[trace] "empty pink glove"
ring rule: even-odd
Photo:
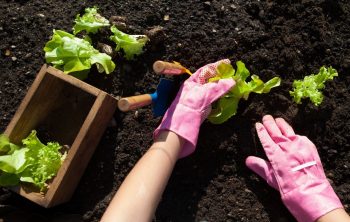
[[[224,79],[214,82],[206,83],[208,79],[216,75],[216,67],[221,63],[230,63],[229,59],[225,59],[205,66],[197,70],[191,77],[186,80],[180,88],[178,93],[175,99],[165,114],[161,123],[154,133],[154,138],[157,138],[161,130],[167,130],[172,131],[186,140],[179,155],[180,158],[184,157],[194,152],[196,146],[200,125],[209,114],[211,105],[212,101],[213,102],[223,95],[234,86],[235,82],[233,79]]]
[[[251,156],[246,159],[246,165],[260,176],[267,180],[268,184],[278,190],[281,194],[282,200],[286,206],[298,221],[303,222],[312,222],[329,212],[335,209],[343,207],[339,199],[326,178],[316,147],[307,137],[295,134],[293,129],[284,119],[280,118],[274,119],[271,115],[263,116],[263,124],[257,122],[256,127],[258,135],[269,161],[266,161],[260,158]]]

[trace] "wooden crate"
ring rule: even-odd
[[[53,138],[50,139],[58,142],[62,145],[66,145],[70,146],[67,156],[58,172],[57,176],[53,180],[45,194],[43,194],[22,185],[11,189],[28,199],[46,208],[51,207],[69,201],[97,145],[113,115],[117,106],[116,99],[104,92],[80,80],[68,75],[50,66],[44,65],[41,69],[6,130],[5,133],[13,143],[20,144],[22,139],[28,136],[31,130],[44,126]]]

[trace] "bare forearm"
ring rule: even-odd
[[[336,209],[326,214],[319,218],[316,222],[350,222],[350,218],[349,216],[344,209]]]
[[[158,136],[157,140],[138,162],[126,178],[117,192],[105,213],[101,221],[103,222],[112,221],[150,221],[152,218],[176,162],[183,142],[181,138],[174,133],[169,131],[164,131]]]

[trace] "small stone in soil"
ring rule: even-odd
[[[99,50],[104,53],[105,53],[110,56],[113,56],[113,52],[114,52],[112,47],[109,45],[102,43],[98,43],[97,46],[98,50]]]
[[[243,190],[248,193],[252,193],[252,191],[248,189]]]
[[[164,20],[165,21],[169,21],[170,17],[169,15],[164,15],[163,21]]]
[[[33,54],[29,53],[25,55],[24,58],[27,59],[31,57],[32,55]]]
[[[110,22],[111,23],[116,26],[119,30],[124,31],[126,31],[127,30],[126,19],[127,21],[126,17],[122,16],[111,16],[109,20]]]
[[[134,114],[134,118],[136,118],[136,120],[139,116],[139,111],[136,110]]]
[[[11,55],[11,51],[7,49],[6,48],[5,55],[6,56],[10,56]]]
[[[145,35],[147,35],[149,37],[152,44],[157,45],[164,42],[166,37],[166,35],[162,26],[155,26],[149,30],[145,31]]]
[[[17,58],[13,56],[12,58],[11,56],[12,61],[16,61],[17,59]]]
[[[211,6],[211,2],[210,1],[206,1],[205,0],[204,5],[209,6]]]
[[[232,4],[229,6],[233,9],[236,9],[238,7],[236,5]]]

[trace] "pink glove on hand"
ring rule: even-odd
[[[186,140],[179,155],[180,158],[184,157],[194,152],[196,146],[200,125],[210,113],[211,103],[213,102],[223,95],[234,86],[235,82],[233,79],[224,79],[214,82],[206,83],[208,79],[216,75],[216,67],[221,63],[230,63],[229,59],[225,59],[205,66],[196,71],[190,78],[186,80],[179,90],[178,94],[165,114],[161,123],[154,133],[154,138],[157,138],[161,130],[169,130],[174,132]]]
[[[246,159],[246,165],[260,176],[267,180],[268,184],[276,189],[280,192],[283,202],[296,219],[301,222],[312,222],[329,212],[338,208],[343,208],[342,204],[329,183],[326,177],[315,145],[305,136],[296,135],[291,127],[284,119],[280,118],[274,119],[271,115],[263,116],[263,124],[257,122],[256,127],[258,135],[269,161],[269,162],[259,158],[251,156]]]

